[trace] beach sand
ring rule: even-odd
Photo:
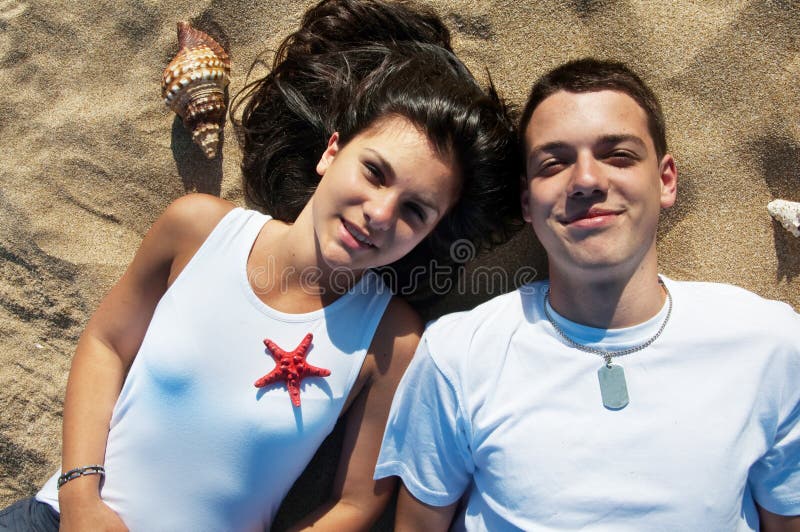
[[[238,167],[239,152],[228,124],[221,158],[207,162],[160,97],[160,73],[177,50],[175,22],[184,19],[221,36],[233,60],[231,95],[243,86],[249,65],[296,27],[308,1],[253,2],[244,0],[160,2],[145,0],[90,2],[1,0],[0,9],[0,135],[0,507],[34,493],[59,464],[62,401],[70,360],[79,334],[99,300],[126,267],[148,227],[171,200],[191,191],[207,192],[242,204]],[[765,205],[774,197],[800,202],[800,4],[795,0],[751,1],[474,0],[428,1],[453,28],[455,49],[475,73],[483,77],[486,66],[503,96],[520,106],[534,78],[566,60],[591,55],[628,62],[659,94],[667,117],[670,146],[679,167],[679,204],[665,215],[660,233],[661,271],[672,278],[733,283],[800,308],[800,242],[768,217]],[[529,227],[511,242],[467,270],[501,263],[510,273],[525,267],[543,277],[547,266]],[[276,528],[302,511],[305,500],[320,501],[335,465],[335,442],[324,449]],[[428,317],[466,308],[514,286],[476,282],[425,311]]]

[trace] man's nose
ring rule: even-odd
[[[605,170],[592,154],[580,154],[577,158],[572,168],[567,192],[569,197],[588,197],[596,195],[606,195],[608,188],[608,181]]]

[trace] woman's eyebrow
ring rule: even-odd
[[[396,178],[396,174],[394,169],[390,163],[381,155],[381,153],[371,148],[365,148],[365,152],[366,151],[370,153],[378,160],[378,164],[381,168],[385,175],[394,179]]]

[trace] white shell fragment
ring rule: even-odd
[[[796,237],[800,237],[800,202],[795,202],[779,199],[777,199],[770,202],[767,206],[768,211],[773,218],[780,222],[782,226]]]

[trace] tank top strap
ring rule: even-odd
[[[178,276],[174,284],[179,285],[196,278],[217,282],[236,282],[240,275],[246,275],[241,269],[245,267],[247,258],[258,234],[263,226],[272,217],[255,211],[236,207],[227,213],[218,223],[210,233]]]
[[[256,238],[264,225],[271,217],[257,211],[236,207],[226,214],[208,236],[202,247],[210,248],[217,252],[223,253],[232,258],[233,256],[240,257],[244,254],[249,255]]]

